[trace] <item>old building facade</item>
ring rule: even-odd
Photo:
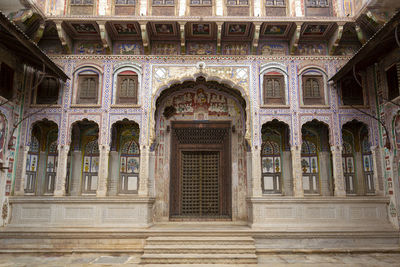
[[[245,227],[237,230],[246,232],[253,240],[258,252],[269,249],[336,248],[338,238],[346,250],[364,246],[378,248],[373,242],[390,249],[398,246],[398,185],[396,145],[385,149],[379,115],[379,94],[389,94],[386,85],[397,87],[397,94],[388,98],[395,99],[399,94],[399,66],[391,61],[380,66],[382,72],[391,73],[381,79],[381,91],[375,89],[377,78],[372,70],[358,71],[334,81],[328,82],[396,11],[375,6],[373,2],[353,0],[304,1],[300,0],[166,1],[44,0],[33,3],[34,11],[26,21],[13,13],[14,19],[24,25],[38,13],[31,39],[70,77],[65,83],[51,76],[38,81],[32,78],[23,93],[21,108],[30,114],[21,125],[17,135],[18,151],[11,176],[6,176],[2,197],[6,212],[3,216],[4,234],[15,240],[24,239],[17,233],[27,231],[41,241],[43,227],[55,229],[54,241],[44,241],[43,249],[52,250],[64,241],[62,228],[78,229],[75,235],[89,228],[98,231],[103,248],[117,250],[126,245],[143,251],[144,241],[157,226],[204,223]],[[119,236],[108,234],[109,230],[130,232],[132,241],[114,242]],[[394,120],[393,125],[386,124],[397,139],[397,105],[386,120]],[[64,246],[83,249],[79,242],[68,241]],[[34,248],[37,244],[23,244],[16,241],[15,247]],[[290,241],[295,236],[302,241],[301,245]],[[5,154],[4,161],[10,162],[11,158]],[[142,232],[140,238],[132,233]],[[398,46],[392,53],[398,55]],[[283,234],[269,236],[271,232]]]

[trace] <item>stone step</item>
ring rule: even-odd
[[[254,239],[250,237],[232,237],[226,236],[228,237],[220,236],[162,236],[160,237],[148,237],[146,240],[146,244],[158,245],[175,244],[206,244],[213,245],[211,244],[220,245],[254,245]]]
[[[214,244],[198,244],[178,245],[165,244],[161,245],[146,245],[144,248],[144,254],[154,254],[161,253],[165,254],[170,253],[172,254],[177,253],[185,253],[192,254],[190,253],[207,254],[213,253],[238,254],[255,253],[256,251],[254,244],[252,245],[234,245],[230,244],[226,245]]]
[[[141,258],[141,264],[257,264],[258,260],[256,254],[252,253],[253,254],[149,254],[151,255],[144,254]]]
[[[165,236],[147,237],[144,249],[144,253],[141,258],[141,264],[256,264],[257,260],[255,242],[253,238],[249,236],[201,236],[193,235],[191,236]]]

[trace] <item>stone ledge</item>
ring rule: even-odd
[[[52,204],[57,203],[66,203],[64,204],[73,203],[88,203],[92,204],[103,203],[111,204],[120,203],[154,203],[155,198],[134,196],[128,195],[122,196],[114,196],[110,197],[108,196],[104,197],[88,196],[66,196],[62,197],[46,196],[15,196],[9,197],[9,203],[11,204],[24,203],[28,204],[35,203]]]

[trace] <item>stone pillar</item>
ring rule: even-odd
[[[382,161],[384,157],[384,153],[382,148],[373,146],[371,149],[373,161],[373,174],[374,184],[375,194],[381,196],[385,195],[384,194],[383,187],[383,179],[382,174],[383,176],[382,168],[383,164]]]
[[[108,191],[108,195],[113,196],[117,195],[118,193],[118,186],[120,177],[119,172],[119,155],[118,151],[110,151],[110,155],[109,160],[110,160],[109,167],[109,176]]]
[[[303,181],[301,163],[301,150],[299,146],[292,146],[291,149],[292,167],[293,187],[293,193],[294,197],[304,197],[303,185]]]
[[[145,146],[144,145],[140,152],[140,165],[139,178],[139,182],[138,195],[141,196],[149,196],[149,166],[149,153],[150,155],[149,147]]]
[[[65,193],[66,183],[67,172],[68,156],[70,146],[68,145],[59,145],[58,148],[58,161],[56,173],[54,196],[57,197],[65,196],[66,192]]]
[[[320,173],[321,193],[322,196],[329,196],[331,195],[330,191],[330,187],[331,171],[330,173],[331,165],[330,155],[329,151],[323,151],[319,153],[319,159]]]
[[[355,171],[356,169],[355,178],[356,194],[359,195],[365,195],[366,192],[365,187],[364,178],[365,180],[364,173],[363,162],[362,153],[360,152],[355,152],[354,155]]]
[[[25,189],[26,170],[26,166],[27,158],[30,147],[28,146],[24,146],[23,149],[22,170],[21,168],[20,175],[21,173],[20,180],[20,185],[18,189],[14,191],[14,195],[19,196],[21,196],[25,194],[24,188]]]
[[[332,168],[333,172],[334,188],[335,188],[334,192],[334,196],[340,197],[344,197],[346,196],[344,175],[342,161],[342,147],[340,146],[333,146],[331,147],[332,159]]]
[[[156,156],[154,151],[150,151],[149,154],[149,180],[148,184],[149,188],[149,196],[155,197],[155,174],[156,160]]]
[[[47,153],[44,151],[39,150],[39,157],[37,169],[36,180],[36,184],[35,195],[43,195],[45,191],[45,180],[47,160]]]
[[[292,167],[291,152],[289,151],[283,151],[282,154],[282,180],[283,186],[282,184],[283,195],[289,196],[293,196],[293,184],[292,171],[291,173]]]
[[[261,181],[262,177],[261,172],[261,153],[259,149],[253,147],[252,150],[252,158],[251,162],[252,170],[252,197],[261,197],[262,195],[262,190]]]
[[[100,156],[99,154],[99,160],[98,181],[98,186],[96,194],[97,197],[105,197],[107,194],[108,173],[109,161],[110,147],[108,144],[104,144],[100,145],[99,143]]]
[[[71,173],[70,177],[71,181],[70,186],[70,194],[71,196],[75,196],[79,195],[82,191],[82,159],[83,155],[82,151],[76,150],[71,153]]]

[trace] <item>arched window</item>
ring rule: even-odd
[[[262,148],[261,156],[262,164],[262,183],[263,183],[262,187],[264,193],[282,193],[281,186],[281,164],[280,147],[278,143],[271,141],[264,141]]]
[[[318,156],[317,149],[316,145],[312,142],[307,140],[303,140],[301,152],[301,165],[303,173],[303,187],[304,193],[315,194],[319,194],[319,175]]]
[[[57,100],[58,100],[59,88],[59,84],[58,80],[52,77],[45,77],[41,83],[39,85],[37,89],[37,93],[36,102],[38,104],[56,104]]]
[[[87,143],[85,147],[84,153],[83,168],[83,180],[82,187],[83,185],[82,192],[85,193],[96,193],[98,181],[99,158],[99,150],[98,141],[97,139]]]
[[[348,142],[343,142],[342,159],[343,168],[346,186],[346,193],[349,194],[354,194],[356,193],[355,184],[356,186],[355,179],[355,172],[354,157],[352,145]]]
[[[55,180],[57,168],[58,156],[57,145],[57,141],[53,141],[48,147],[47,156],[46,172],[45,177],[45,184],[44,193],[51,194],[54,192]]]
[[[36,187],[37,174],[39,159],[39,143],[38,139],[34,136],[32,134],[29,150],[27,157],[26,168],[25,192],[26,193],[35,193]]]
[[[134,140],[128,140],[123,146],[121,150],[120,159],[120,186],[119,188],[121,193],[137,193],[138,189],[139,170],[140,162],[140,154],[139,147]]]
[[[373,177],[373,160],[367,133],[362,137],[361,146],[362,144],[362,153],[363,165],[365,184],[365,189],[367,194],[373,194],[375,193]]]
[[[79,99],[78,103],[98,104],[97,103],[98,79],[98,75],[79,75]]]
[[[278,72],[270,72],[264,75],[263,87],[264,103],[265,104],[285,104],[284,89],[284,76]]]
[[[323,84],[324,80],[322,76],[320,75],[303,75],[302,78],[303,103],[306,105],[324,104],[325,100],[324,99],[324,88]]]
[[[125,71],[119,74],[118,73],[117,88],[117,103],[122,104],[137,104],[138,82],[138,77],[136,73],[131,71]]]

